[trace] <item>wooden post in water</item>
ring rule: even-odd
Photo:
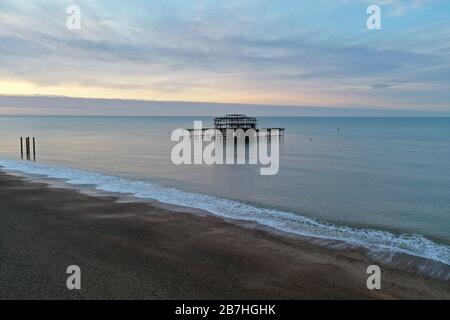
[[[36,158],[36,148],[35,137],[31,138],[33,139],[33,159],[35,162]]]
[[[21,159],[23,159],[23,137],[20,137],[20,141],[21,153]]]
[[[34,137],[32,137],[32,142],[31,141],[30,137],[25,137],[25,146],[24,145],[24,138],[22,137],[20,137],[20,145],[21,159],[24,159],[24,154],[25,152],[26,158],[27,160],[31,160],[31,148],[33,148],[32,153],[33,151],[33,160],[36,161],[36,138]],[[24,147],[25,147],[25,151],[24,151]],[[32,143],[32,147],[31,144]]]
[[[26,152],[27,160],[30,160],[30,139],[28,136],[26,139]]]

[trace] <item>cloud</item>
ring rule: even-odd
[[[372,87],[375,90],[388,90],[393,88],[397,86],[397,84],[393,84],[379,83],[375,83],[377,84],[373,84]]]
[[[416,11],[424,8],[432,4],[435,0],[381,0],[379,4],[387,7],[392,10],[391,12],[393,16],[402,16],[412,11]]]
[[[312,7],[318,12],[335,13],[336,2],[321,1],[322,7],[306,1],[285,1],[281,3],[261,0],[237,1],[132,1],[125,4],[120,1],[76,1],[82,9],[82,31],[70,31],[65,28],[65,9],[70,1],[18,0],[0,1],[0,81],[27,82],[38,92],[46,93],[53,90],[59,93],[69,88],[89,94],[97,88],[97,94],[112,94],[129,98],[171,98],[175,100],[230,99],[258,102],[303,103],[321,104],[335,101],[341,104],[397,104],[408,105],[411,83],[417,84],[414,90],[437,90],[443,101],[447,96],[439,91],[450,83],[450,48],[448,44],[449,27],[438,29],[438,24],[402,29],[394,33],[370,34],[357,28],[352,34],[341,33],[332,23],[318,33],[315,24],[296,20],[301,8]],[[384,0],[378,2],[388,7],[399,8],[405,12],[433,5],[433,1],[414,1]],[[359,18],[345,12],[346,20],[364,20],[365,10]],[[350,0],[339,2],[347,6],[368,2]],[[387,91],[395,91],[395,99],[387,94],[385,100],[378,95]],[[330,23],[329,19],[324,19],[323,25]],[[378,96],[371,96],[375,90]]]
[[[432,6],[435,0],[321,0],[319,1],[328,6],[345,6],[358,4],[369,5],[378,5],[382,7],[388,11],[390,15],[396,17],[403,16],[411,12],[422,10],[428,7]]]

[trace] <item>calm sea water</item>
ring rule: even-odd
[[[10,169],[62,178],[77,183],[92,183],[104,190],[129,192],[141,197],[154,198],[165,202],[201,208],[220,215],[253,220],[288,231],[334,239],[345,239],[375,247],[404,251],[450,264],[450,118],[260,118],[260,127],[286,127],[287,134],[281,146],[280,172],[275,176],[260,176],[258,166],[205,166],[174,166],[170,159],[170,152],[174,144],[170,140],[170,134],[175,128],[192,127],[194,120],[202,120],[207,124],[211,124],[212,118],[116,117],[0,117],[0,165]],[[21,135],[38,137],[38,156],[36,164],[20,161],[18,139]]]

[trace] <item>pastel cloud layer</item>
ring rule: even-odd
[[[57,95],[96,98],[253,103],[258,104],[293,105],[450,111],[450,2],[445,0],[337,0],[226,0],[172,0],[88,1],[0,0],[0,95]],[[366,7],[376,3],[382,7],[382,31],[369,31],[366,27]],[[82,10],[82,30],[74,31],[66,29],[66,7],[77,4]]]

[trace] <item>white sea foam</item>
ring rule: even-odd
[[[97,190],[118,193],[131,194],[138,198],[158,200],[163,203],[189,207],[204,210],[216,215],[228,218],[251,221],[280,230],[299,235],[323,239],[344,241],[350,244],[366,247],[374,253],[382,255],[397,253],[402,253],[435,261],[450,266],[450,246],[434,242],[421,235],[404,234],[398,235],[384,231],[365,229],[360,229],[321,222],[295,213],[257,207],[236,201],[224,199],[203,194],[185,192],[174,188],[166,188],[154,183],[64,167],[5,159],[0,159],[0,165],[5,169],[35,175],[40,175],[63,180],[70,184],[77,185],[94,185]],[[450,274],[439,275],[447,279]]]

